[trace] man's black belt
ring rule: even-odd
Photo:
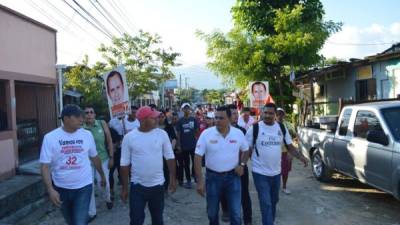
[[[220,175],[226,175],[234,172],[235,170],[234,169],[227,171],[223,172],[219,172],[206,168],[206,171],[212,173]]]

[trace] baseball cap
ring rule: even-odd
[[[144,106],[139,108],[136,114],[137,119],[142,120],[148,118],[157,118],[160,114],[160,112],[148,106]]]
[[[190,109],[191,105],[188,103],[183,103],[181,107],[181,109],[186,108],[184,107],[189,107]]]
[[[74,116],[79,117],[83,115],[83,112],[79,106],[74,104],[66,104],[62,110],[60,118],[62,119],[63,118],[66,116],[71,117],[69,116]]]
[[[285,113],[284,109],[279,107],[278,109],[277,107],[277,111],[280,111],[284,113],[285,115]]]

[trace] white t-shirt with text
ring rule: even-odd
[[[203,131],[199,138],[196,145],[195,154],[202,156],[205,155],[205,162],[207,168],[217,172],[225,172],[229,171],[233,169],[239,165],[239,154],[241,150],[243,152],[248,151],[249,147],[244,135],[242,131],[238,129],[231,126],[229,132],[225,138],[219,132],[216,127],[212,127],[207,129]]]
[[[50,132],[44,136],[40,154],[40,163],[50,164],[52,180],[57,187],[69,189],[78,189],[83,187],[92,183],[92,171],[89,157],[95,157],[97,154],[95,142],[91,132],[81,128],[73,133],[69,133],[65,131],[60,127]]]
[[[171,143],[167,134],[163,129],[156,128],[148,132],[141,132],[140,130],[136,129],[128,133],[123,139],[121,153],[121,166],[127,166],[131,165],[131,182],[140,184],[146,187],[151,187],[163,184],[165,180],[163,170],[163,157],[166,159],[174,159],[174,154],[172,148]]]
[[[252,171],[259,174],[267,176],[273,176],[281,174],[281,153],[282,145],[284,145],[283,138],[283,134],[280,127],[276,121],[273,125],[267,125],[262,121],[258,122],[259,126],[259,130],[258,135],[256,142],[256,146],[258,150],[259,156],[257,156],[255,148],[253,148],[252,159]],[[253,126],[246,132],[246,138],[249,144],[249,145],[253,147]],[[289,133],[286,127],[286,131],[285,140],[288,145],[292,143],[292,140]]]

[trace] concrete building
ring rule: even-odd
[[[4,6],[0,5],[0,180],[13,176],[20,165],[31,160],[38,159],[42,139],[45,133],[57,127],[56,86],[57,88],[56,63],[57,59],[56,52],[56,30]]]

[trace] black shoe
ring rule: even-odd
[[[224,211],[221,217],[221,219],[222,221],[228,223],[226,222],[230,222],[230,217],[229,213],[224,213]]]
[[[91,223],[96,217],[98,215],[90,216],[89,214],[87,223]]]
[[[107,209],[111,210],[113,207],[113,202],[106,202]]]

